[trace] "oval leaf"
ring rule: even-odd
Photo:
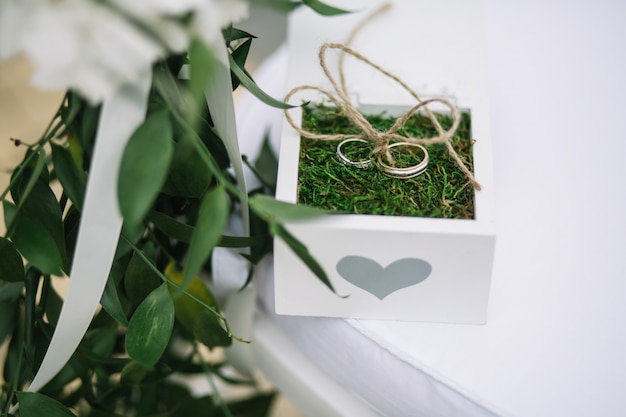
[[[45,150],[41,149],[34,152],[29,150],[26,155],[22,164],[24,171],[16,170],[11,179],[11,194],[18,207],[20,207],[23,199],[27,198],[35,183],[40,180],[46,183],[49,181],[49,175],[48,171],[44,169],[46,167],[45,158]],[[24,178],[28,175],[28,179]]]
[[[20,300],[23,288],[24,287],[23,282],[6,284],[0,287],[0,310],[2,313],[0,316],[0,346],[4,343],[6,338],[13,332],[19,320],[20,307],[21,305]]]
[[[165,194],[197,198],[201,197],[207,191],[212,179],[212,173],[198,153],[189,136],[182,136],[176,143],[168,175],[161,191]]]
[[[14,230],[12,238],[15,245],[22,255],[34,266],[45,274],[58,275],[62,275],[62,257],[56,244],[55,240],[49,232],[41,223],[37,218],[26,215],[22,212],[16,216],[13,224]]]
[[[33,392],[18,392],[17,395],[20,408],[20,415],[23,417],[39,417],[43,416],[50,417],[75,417],[75,415],[59,402],[45,395]]]
[[[257,194],[249,199],[249,203],[256,213],[266,220],[271,220],[275,219],[282,220],[301,220],[328,214],[325,210],[310,206],[298,204],[293,204],[279,201],[269,196],[261,194]]]
[[[239,45],[231,54],[235,62],[242,68],[245,73],[249,75],[245,69],[245,63],[247,59],[252,41],[252,38],[248,38],[248,39]],[[234,91],[239,85],[240,83],[235,74],[231,74],[232,82],[232,87]]]
[[[231,338],[221,325],[219,315],[213,295],[205,284],[196,276],[191,281],[186,290],[186,293],[179,296],[174,299],[176,318],[190,334],[194,334],[196,339],[210,348],[218,346],[228,346],[231,342]],[[184,271],[177,268],[175,262],[170,262],[164,271],[164,275],[177,285],[181,285],[183,281]],[[170,286],[170,292],[176,293],[176,287]],[[214,309],[211,310],[205,306],[209,306]],[[188,294],[194,295],[192,299]]]
[[[153,222],[156,228],[170,237],[185,243],[189,243],[190,240],[193,233],[194,227],[188,225],[180,222],[164,213],[156,211],[151,211],[148,216],[149,220]]]
[[[134,230],[140,224],[152,205],[165,181],[172,156],[174,144],[172,136],[172,128],[166,109],[153,114],[138,128],[130,139],[125,149],[120,168],[118,183],[118,197],[121,212],[129,230]]]
[[[0,280],[14,282],[22,281],[24,278],[24,268],[21,256],[20,255],[11,241],[3,237],[0,237]]]
[[[64,191],[75,206],[80,210],[82,207],[86,183],[85,174],[79,170],[70,152],[64,148],[58,145],[52,143],[51,145],[54,170],[63,187]]]
[[[137,253],[133,253],[125,272],[124,279],[124,288],[126,295],[131,302],[135,303],[135,305],[140,303],[148,296],[150,292],[157,288],[162,283],[159,277],[145,261]]]
[[[310,253],[307,247],[298,240],[292,235],[279,223],[270,223],[270,229],[273,235],[282,239],[291,249],[319,279],[322,283],[328,287],[331,291],[336,292],[326,273],[322,267]]]
[[[200,100],[204,99],[204,94],[208,81],[214,72],[214,68],[217,63],[216,58],[213,53],[204,42],[198,39],[193,39],[189,49],[190,70],[189,89],[195,102],[200,102]]]
[[[115,320],[123,325],[128,326],[128,321],[125,315],[124,310],[119,297],[115,281],[114,274],[119,273],[115,271],[121,269],[118,262],[113,265],[111,272],[109,276],[100,302],[105,311]]]
[[[21,201],[21,208],[14,214],[13,223],[10,228],[12,240],[19,251],[31,263],[46,274],[60,274],[62,269],[67,270],[68,261],[66,253],[64,228],[60,206],[53,192],[47,184],[37,180],[27,198]]]
[[[185,272],[183,286],[184,288],[191,282],[192,278],[199,273],[203,265],[207,260],[214,246],[216,246],[220,240],[227,223],[229,207],[227,194],[222,186],[218,186],[206,193],[200,205],[196,227],[191,237],[190,243],[185,264]]]
[[[288,109],[296,107],[275,99],[266,93],[255,83],[253,79],[249,77],[244,69],[237,63],[232,55],[229,55],[230,68],[232,72],[246,89],[247,89],[256,97],[266,104],[281,109]]]
[[[205,309],[200,311],[194,322],[194,327],[193,332],[196,339],[210,348],[222,346],[230,346],[232,343],[232,339],[228,332],[225,330],[220,321],[213,313]]]
[[[319,14],[325,16],[332,16],[350,13],[349,11],[337,8],[329,5],[318,0],[302,0],[302,3],[310,8]]]
[[[149,369],[142,365],[134,361],[131,361],[122,369],[120,377],[120,383],[123,385],[139,385],[147,374]]]
[[[174,305],[166,284],[162,285],[150,293],[137,309],[131,318],[126,336],[126,349],[131,358],[144,366],[151,367],[160,359],[169,342],[175,317]]]

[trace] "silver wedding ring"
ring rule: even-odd
[[[363,169],[371,166],[372,162],[371,158],[360,160],[352,160],[346,156],[343,152],[342,147],[346,144],[352,142],[357,142],[362,143],[369,144],[369,142],[363,139],[357,138],[350,138],[346,139],[339,143],[336,150],[336,154],[339,160],[344,164],[352,166]]]
[[[426,149],[422,145],[404,142],[397,142],[389,145],[389,149],[400,146],[405,146],[414,147],[420,149],[424,155],[422,159],[418,164],[404,168],[396,167],[386,164],[382,159],[382,155],[378,155],[378,163],[384,174],[391,177],[405,179],[412,178],[419,175],[424,172],[428,165],[429,161],[429,155]]]

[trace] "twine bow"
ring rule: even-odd
[[[342,140],[348,138],[357,138],[366,140],[373,144],[373,155],[383,155],[390,163],[394,162],[388,147],[392,141],[399,141],[422,145],[445,144],[451,156],[476,190],[481,190],[480,185],[452,146],[451,139],[459,126],[460,120],[458,111],[451,101],[444,98],[433,98],[425,100],[421,100],[417,93],[400,79],[348,46],[358,31],[372,18],[388,8],[390,4],[385,4],[370,15],[353,30],[345,44],[337,43],[324,43],[319,52],[319,61],[324,73],[333,87],[336,94],[317,86],[309,85],[298,86],[291,90],[285,98],[286,103],[296,93],[305,90],[315,90],[325,95],[337,108],[341,110],[352,124],[359,129],[361,133],[357,135],[337,134],[317,134],[304,129],[297,125],[286,109],[285,115],[288,122],[301,136],[309,139],[326,140]],[[374,128],[358,110],[352,102],[347,91],[343,67],[344,58],[346,54],[351,55],[362,62],[370,66],[396,82],[410,94],[418,103],[397,119],[388,130],[382,132]],[[438,132],[437,136],[426,138],[405,137],[396,132],[420,109],[424,110]],[[432,111],[427,105],[436,102],[445,105],[450,111],[453,122],[449,130],[444,130]],[[340,83],[334,78],[326,63],[326,53],[328,49],[340,49],[339,65]]]

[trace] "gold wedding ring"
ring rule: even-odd
[[[384,162],[381,155],[378,156],[378,164],[381,168],[384,174],[390,177],[404,179],[412,178],[417,176],[424,172],[428,165],[429,161],[429,155],[425,147],[421,145],[405,142],[397,142],[389,145],[389,149],[391,149],[400,146],[404,146],[418,148],[423,154],[423,158],[418,164],[404,168],[391,166]]]

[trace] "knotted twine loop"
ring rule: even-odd
[[[297,125],[291,116],[288,110],[285,110],[285,116],[289,124],[304,138],[320,140],[341,140],[349,138],[363,139],[373,144],[373,155],[382,155],[392,164],[393,158],[388,147],[392,141],[398,141],[428,146],[440,143],[445,144],[451,156],[476,190],[480,191],[481,187],[469,169],[461,159],[452,145],[451,140],[460,123],[460,118],[457,108],[448,100],[444,98],[433,98],[425,100],[421,100],[417,93],[399,78],[345,44],[337,43],[324,43],[320,49],[319,54],[320,65],[337,95],[318,86],[308,85],[297,86],[285,96],[286,103],[295,93],[306,90],[315,90],[326,96],[337,108],[341,110],[352,124],[360,130],[361,134],[317,134],[304,129]],[[346,86],[343,65],[345,53],[350,55],[380,72],[397,83],[413,97],[418,103],[397,119],[387,131],[382,132],[374,128],[357,109],[350,99]],[[422,108],[426,113],[439,135],[428,138],[405,137],[396,133],[408,120],[412,116]],[[444,130],[434,114],[427,106],[432,103],[440,103],[446,106],[450,111],[453,122],[449,130]],[[326,53],[328,49],[340,49],[339,68],[341,84],[338,83],[326,64]],[[352,41],[358,31],[370,20],[384,10],[388,9],[390,4],[385,4],[370,15],[353,30],[348,38],[348,42]]]

